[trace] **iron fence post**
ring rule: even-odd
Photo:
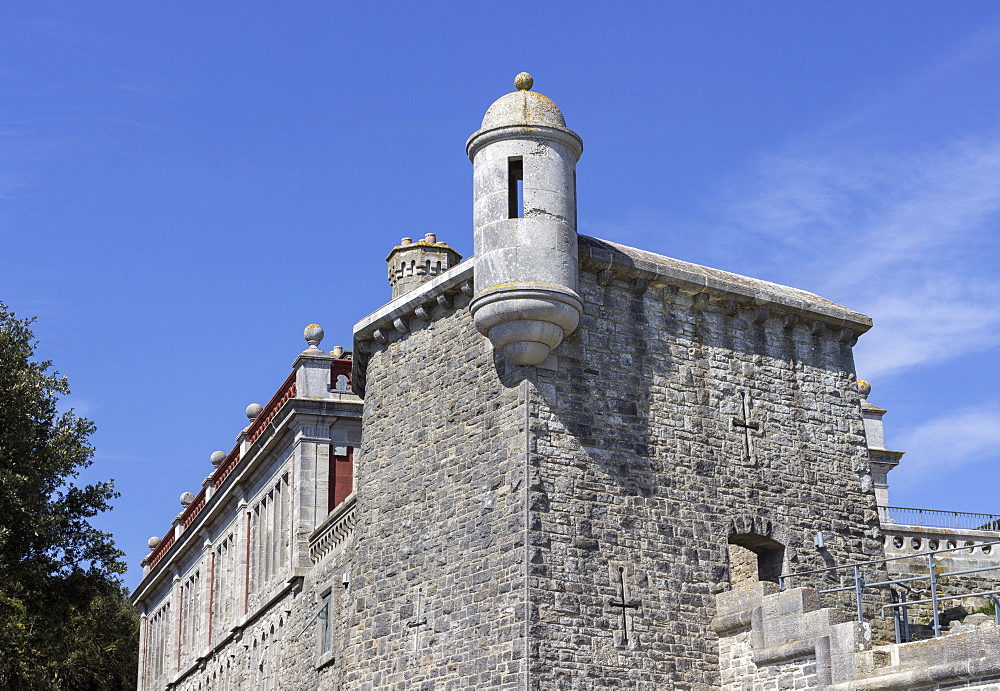
[[[896,644],[901,644],[901,619],[900,608],[894,607],[893,609],[894,631]],[[899,602],[899,598],[895,589],[890,587],[889,589],[891,602],[895,604]]]
[[[910,590],[908,586],[904,586],[904,590],[901,594],[901,600],[903,604],[901,608],[903,623],[903,632],[904,642],[910,642],[910,632],[908,616],[908,609],[906,605],[907,600]]]
[[[934,554],[928,554],[928,566],[933,615],[933,628],[935,637],[939,637],[941,632],[940,620],[939,616],[937,596],[937,575],[935,571]]]
[[[855,588],[857,611],[857,618],[858,622],[863,622],[862,596],[863,592],[863,580],[860,566],[854,565],[854,572]]]

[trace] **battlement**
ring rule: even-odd
[[[401,243],[392,249],[386,259],[388,266],[388,279],[392,289],[392,299],[397,298],[413,290],[427,281],[443,273],[461,261],[461,255],[444,242],[438,242],[435,234],[427,233],[424,238],[415,242],[409,237],[402,238]]]

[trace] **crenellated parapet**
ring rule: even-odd
[[[424,238],[415,242],[409,237],[402,238],[400,244],[392,249],[386,259],[388,266],[388,279],[392,289],[392,298],[396,299],[446,271],[461,261],[461,255],[447,244],[437,240],[436,234],[428,233]]]

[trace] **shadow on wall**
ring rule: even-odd
[[[731,588],[736,588],[758,582],[770,582],[778,585],[784,567],[785,555],[785,545],[773,539],[758,534],[729,534],[728,543]]]

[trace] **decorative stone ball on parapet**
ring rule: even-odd
[[[317,324],[311,324],[304,328],[303,336],[309,346],[308,350],[318,350],[319,343],[323,340],[325,333],[322,327]]]
[[[427,233],[423,239],[416,242],[407,237],[402,238],[400,244],[392,249],[386,259],[388,266],[388,279],[392,288],[392,300],[409,292],[459,263],[463,257],[444,242],[438,242],[435,233]]]
[[[147,543],[148,547],[151,551],[157,548],[161,542],[161,537],[153,536],[148,539]]]
[[[861,397],[866,400],[871,391],[871,386],[869,382],[865,380],[858,380],[857,383],[858,389]]]
[[[221,451],[216,451],[211,454],[210,459],[211,463],[214,467],[218,467],[225,459],[227,455]]]
[[[474,166],[475,297],[469,305],[476,326],[507,359],[518,365],[539,365],[577,326],[584,306],[578,294],[578,245],[576,227],[576,163],[584,150],[581,137],[568,128],[559,107],[545,95],[530,91],[534,79],[523,72],[515,78],[516,91],[502,96],[488,108],[480,129],[470,137],[465,148]]]
[[[247,406],[245,411],[247,418],[251,421],[255,420],[259,416],[263,410],[263,408],[260,404],[256,403],[252,403]]]
[[[186,508],[194,501],[195,497],[194,493],[189,492],[185,492],[180,495],[179,500],[182,506]]]

